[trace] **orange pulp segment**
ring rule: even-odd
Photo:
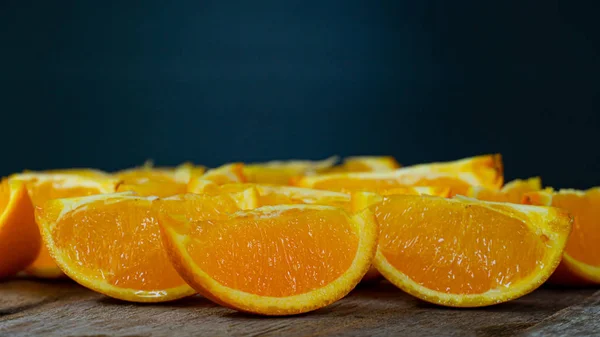
[[[248,178],[247,182],[266,184],[287,185],[290,178],[295,176],[316,174],[330,168],[338,161],[338,157],[331,157],[326,159],[317,161],[303,160],[273,161],[262,163],[247,164],[244,168],[244,175]]]
[[[41,206],[48,200],[52,199],[114,192],[119,184],[119,180],[109,175],[98,173],[93,170],[85,170],[78,169],[74,170],[54,170],[53,173],[45,172],[27,172],[10,176],[9,180],[23,182],[26,186],[34,206]],[[38,255],[34,262],[26,268],[25,273],[31,275],[42,278],[55,278],[64,276],[51,257],[45,246],[42,245]],[[32,208],[30,218],[34,217]]]
[[[173,300],[195,293],[181,278],[171,265],[161,242],[157,220],[159,215],[153,205],[155,197],[145,197],[137,196],[130,192],[124,192],[78,198],[57,199],[48,201],[43,208],[37,208],[37,219],[47,246],[55,261],[67,275],[82,285],[111,297],[134,302],[159,302]],[[218,196],[197,195],[189,194],[164,199],[163,205],[168,204],[174,208],[166,211],[177,212],[194,219],[199,219],[216,217],[239,210],[235,201],[226,195]]]
[[[253,188],[258,192],[259,206],[265,206],[287,204],[310,204],[327,205],[348,208],[350,204],[350,194],[320,190],[302,188],[277,185],[259,184],[251,183],[218,185],[211,182],[207,182],[203,184],[197,184],[198,189],[189,191],[195,193],[207,193],[211,194],[232,193],[238,192]]]
[[[392,171],[399,168],[400,165],[393,156],[355,156],[353,157],[348,157],[344,159],[343,169],[348,172],[381,172]]]
[[[0,279],[14,275],[34,261],[41,247],[41,242],[38,228],[33,215],[33,206],[26,188],[23,183],[16,181],[9,181],[3,178],[0,185]]]
[[[248,181],[244,173],[244,164],[240,163],[229,163],[221,166],[217,168],[211,169],[207,171],[201,176],[197,176],[190,180],[188,184],[188,191],[190,191],[198,189],[197,184],[201,184],[207,181],[211,181],[219,185],[229,183],[242,183]]]
[[[153,196],[166,197],[174,195],[186,193],[189,181],[195,177],[200,176],[204,173],[204,168],[200,166],[195,166],[190,163],[185,163],[173,168],[155,168],[150,165],[146,165],[142,167],[129,169],[117,172],[115,176],[123,181],[118,188],[118,192],[127,191],[133,191],[142,196]]]
[[[293,185],[304,187],[337,191],[352,191],[361,190],[378,191],[391,188],[407,186],[441,186],[451,188],[453,194],[465,194],[470,186],[481,186],[496,190],[501,187],[503,179],[503,171],[501,157],[497,154],[468,158],[452,162],[425,164],[401,168],[390,172],[337,173],[294,178],[290,181]]]
[[[521,203],[524,195],[527,193],[542,190],[541,180],[538,176],[524,180],[517,179],[510,182],[503,186],[501,190],[493,190],[478,186],[474,186],[470,187],[467,193],[467,197],[472,197],[480,200],[500,202]]]
[[[391,282],[403,290],[426,301],[441,305],[463,307],[484,306],[503,302],[525,295],[540,286],[557,267],[571,229],[571,219],[566,212],[554,208],[479,201],[462,197],[451,199],[427,196],[397,195],[387,197],[380,203],[373,206],[380,228],[379,246],[374,263],[377,269]]]
[[[290,315],[311,311],[325,306],[344,296],[355,287],[369,267],[376,247],[377,227],[373,215],[368,208],[358,213],[350,214],[338,207],[316,205],[280,205],[262,207],[249,211],[241,211],[224,218],[209,220],[188,220],[175,213],[163,212],[159,220],[165,245],[173,264],[187,282],[200,293],[216,302],[241,311],[266,315]]]
[[[569,238],[561,265],[550,279],[551,283],[576,285],[585,284],[600,284],[600,247],[598,243],[600,239],[600,186],[586,191],[567,189],[554,192],[542,191],[529,193],[524,196],[523,202],[527,204],[541,205],[557,207],[568,211],[574,218],[573,231]]]

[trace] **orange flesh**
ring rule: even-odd
[[[429,198],[417,199],[404,196],[392,196],[385,199],[375,210],[380,227],[379,249],[392,266],[426,288],[446,293],[459,294],[480,294],[492,289],[509,285],[528,276],[537,268],[542,268],[545,249],[543,239],[537,236],[521,221],[477,205],[448,202],[440,198]]]
[[[283,185],[287,185],[290,178],[294,176],[302,173],[302,171],[285,169],[279,168],[268,168],[252,169],[248,168],[244,172],[247,177],[248,181],[249,182],[266,184]]]
[[[261,193],[259,201],[261,206],[271,205],[294,204],[307,204],[326,205],[349,209],[350,205],[350,197],[346,201],[345,199],[329,197],[308,197],[308,196],[296,198],[275,192],[262,194]]]
[[[351,265],[358,246],[358,238],[345,214],[338,210],[285,210],[268,214],[252,215],[242,218],[233,218],[217,224],[210,221],[193,223],[190,233],[192,239],[186,248],[196,264],[209,275],[225,286],[261,296],[285,297],[305,293],[328,284],[343,274]]]
[[[0,216],[3,213],[10,199],[10,189],[8,185],[7,180],[2,180],[0,183]]]
[[[61,188],[59,183],[48,181],[50,182],[40,182],[28,184],[28,189],[34,205],[40,206],[48,200],[52,199],[91,195],[98,194],[99,190],[96,188],[81,187],[65,188]]]
[[[507,191],[496,191],[485,189],[478,192],[476,198],[480,200],[492,201],[497,202],[504,202],[515,203],[520,204],[525,193],[536,191],[538,189],[533,188],[528,185],[523,185],[518,187],[510,189]]]
[[[34,206],[42,206],[47,200],[61,198],[92,195],[100,193],[100,191],[96,188],[81,187],[67,188],[60,188],[60,184],[50,181],[46,182],[28,183],[28,190]],[[37,258],[27,269],[35,274],[36,270],[47,268],[56,268],[56,265],[45,245],[42,245]]]
[[[568,241],[565,252],[575,259],[589,265],[596,266],[600,266],[600,236],[600,190],[588,191],[585,196],[581,196],[570,194],[554,194],[552,198],[552,206],[565,209],[574,216],[573,229]]]
[[[132,191],[136,192],[139,196],[151,196],[166,197],[181,194],[187,193],[187,184],[183,184],[172,182],[147,181],[143,183],[129,184],[125,184],[119,185],[117,192],[128,191]]]
[[[93,278],[102,279],[115,286],[144,290],[161,290],[184,285],[183,281],[171,265],[163,249],[155,213],[151,210],[149,200],[128,200],[107,205],[102,201],[96,201],[79,210],[66,214],[57,224],[52,234],[56,245],[71,261],[76,261],[77,268]]]
[[[316,183],[312,188],[343,192],[348,192],[364,190],[375,192],[384,192],[390,189],[405,188],[408,193],[416,194],[411,186],[435,186],[450,187],[452,190],[452,194],[465,194],[470,185],[457,179],[440,177],[435,179],[424,178],[420,179],[416,182],[408,185],[400,179],[363,179],[343,178],[324,180]]]
[[[141,184],[149,181],[164,182],[173,182],[175,181],[173,177],[174,173],[170,172],[166,170],[136,170],[128,172],[117,173],[115,174],[118,178],[123,180],[126,184]]]

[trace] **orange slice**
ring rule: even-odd
[[[170,263],[162,246],[157,219],[158,215],[152,206],[156,197],[145,197],[137,196],[130,192],[117,193],[76,198],[56,199],[48,201],[43,208],[38,208],[36,214],[43,238],[54,260],[67,275],[80,284],[93,290],[118,299],[136,302],[160,302],[178,299],[195,293],[179,276]],[[217,217],[223,214],[232,213],[240,209],[234,200],[228,196],[190,195],[168,197],[166,202],[173,201],[185,201],[168,203],[175,209],[165,209],[198,219]]]
[[[33,206],[23,183],[15,181],[10,181],[3,179],[0,184],[0,279],[13,275],[26,267],[33,262],[38,254],[41,244],[39,232],[33,214]]]
[[[101,193],[107,193],[114,192],[119,184],[119,180],[108,175],[103,174],[98,171],[76,169],[78,170],[56,170],[51,173],[47,172],[30,172],[12,175],[9,179],[12,181],[19,181],[25,183],[34,206],[41,206],[48,200],[58,198],[91,195]],[[56,265],[47,250],[45,246],[42,246],[36,259],[25,271],[25,273],[31,275],[42,278],[55,278],[65,276]],[[33,209],[29,217],[33,218]]]
[[[449,199],[427,196],[397,195],[388,197],[374,206],[376,217],[380,227],[379,245],[374,264],[384,277],[403,290],[423,300],[440,305],[460,307],[471,307],[486,306],[511,300],[529,293],[545,282],[558,265],[571,229],[571,217],[565,212],[555,208],[480,201],[463,197]]]
[[[353,157],[348,157],[344,159],[344,164],[327,170],[327,172],[385,172],[392,171],[400,167],[400,165],[393,156],[355,156]]]
[[[244,175],[248,178],[248,182],[267,184],[287,185],[290,178],[295,176],[316,174],[330,168],[338,161],[338,157],[332,157],[318,161],[300,160],[278,161],[272,161],[264,163],[259,163],[249,164],[244,167]]]
[[[340,208],[320,205],[281,205],[262,207],[249,211],[241,211],[226,218],[186,221],[180,214],[163,211],[159,220],[165,246],[175,267],[189,284],[200,293],[216,302],[234,309],[264,315],[289,315],[307,312],[323,307],[343,297],[356,286],[369,267],[376,247],[377,226],[369,208],[352,215]]]
[[[550,279],[551,283],[572,285],[593,284],[600,284],[600,247],[598,243],[600,239],[600,186],[586,191],[581,191],[569,189],[555,192],[543,191],[529,193],[524,196],[523,202],[528,204],[552,206],[564,209],[574,216],[573,232],[569,238],[563,258],[559,267]]]
[[[526,180],[517,179],[508,183],[500,190],[493,190],[478,186],[470,187],[466,195],[480,200],[500,202],[521,203],[524,195],[527,193],[541,190],[542,186],[540,177],[534,177]]]
[[[211,169],[201,176],[195,177],[189,181],[188,186],[188,191],[191,191],[199,189],[198,185],[202,185],[208,181],[212,181],[212,182],[220,185],[230,183],[243,183],[247,181],[247,178],[244,173],[244,164],[240,163],[229,163],[221,166],[217,168]]]
[[[265,206],[287,204],[313,204],[335,206],[345,208],[349,208],[351,199],[349,194],[320,190],[302,188],[286,186],[250,183],[218,185],[209,181],[205,181],[205,183],[197,183],[194,190],[189,191],[193,193],[206,193],[211,194],[234,193],[244,191],[250,189],[256,189],[260,206]]]
[[[338,173],[302,177],[291,179],[291,183],[296,186],[337,191],[349,191],[364,190],[377,191],[390,188],[406,186],[437,186],[450,187],[453,194],[465,194],[470,186],[481,186],[497,190],[502,186],[503,178],[503,169],[500,155],[488,155],[468,158],[452,162],[424,164],[402,168],[389,172]]]
[[[188,184],[190,180],[204,173],[204,168],[190,163],[185,163],[173,168],[157,168],[153,167],[149,164],[142,167],[124,170],[114,173],[116,177],[122,180],[123,183],[118,186],[118,192],[127,191],[133,191],[142,196],[155,196],[164,197],[186,193]]]

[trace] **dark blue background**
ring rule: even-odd
[[[261,2],[199,1],[174,3],[65,1],[0,1],[0,141],[3,150],[0,159],[0,175],[26,169],[84,166],[113,170],[142,163],[147,157],[169,166],[187,160],[212,166],[229,161],[256,161],[292,158],[323,158],[330,155],[392,154],[405,164],[457,158],[498,151],[504,155],[508,178],[542,175],[548,185],[581,188],[600,184],[599,48],[598,11],[593,2],[518,2],[412,1],[401,0],[384,2],[352,1],[327,2],[283,1]]]

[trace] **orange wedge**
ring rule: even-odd
[[[243,183],[247,181],[247,178],[244,173],[244,164],[240,163],[229,163],[221,166],[217,168],[211,169],[207,171],[201,176],[197,176],[190,180],[188,184],[188,191],[191,191],[199,189],[198,184],[203,184],[207,181],[212,181],[212,182],[220,185],[230,183]]]
[[[33,206],[24,184],[16,181],[10,181],[3,179],[0,184],[0,279],[13,275],[26,267],[33,262],[38,254],[41,244],[39,232],[33,214]]]
[[[237,310],[264,315],[289,315],[307,312],[323,307],[343,297],[356,286],[369,267],[375,250],[377,238],[377,225],[369,208],[351,215],[341,208],[318,205],[280,205],[262,207],[249,211],[242,211],[223,218],[189,221],[179,214],[163,210],[159,219],[164,244],[175,267],[186,281],[196,290],[213,301]]]
[[[522,180],[518,179],[510,182],[503,186],[501,190],[493,190],[478,186],[473,186],[468,189],[467,196],[481,200],[500,202],[521,203],[524,195],[527,193],[541,190],[542,186],[540,177],[534,177],[526,180]]]
[[[332,157],[318,161],[300,160],[278,161],[273,161],[262,163],[249,164],[244,167],[244,175],[248,178],[248,182],[267,184],[287,185],[290,178],[295,176],[315,174],[326,170],[330,168],[338,161],[338,157]]]
[[[377,191],[396,187],[411,186],[439,186],[451,188],[453,194],[465,194],[470,186],[481,186],[496,190],[502,186],[503,178],[501,155],[487,155],[476,157],[468,158],[452,162],[426,164],[407,167],[388,172],[338,173],[309,176],[291,179],[291,184],[296,186],[337,191],[351,191],[362,190]]]
[[[345,208],[350,208],[350,195],[343,193],[319,190],[277,185],[260,184],[250,183],[218,185],[209,181],[205,181],[205,183],[199,183],[195,184],[196,189],[189,191],[193,193],[207,193],[212,195],[226,193],[234,193],[244,191],[250,189],[256,189],[260,206],[278,205],[285,204],[313,204],[335,206]]]
[[[325,171],[328,172],[383,172],[392,171],[399,168],[400,165],[393,156],[355,156],[345,158],[343,165],[337,166]]]
[[[36,217],[41,229],[44,241],[55,261],[66,274],[81,285],[114,298],[136,302],[160,302],[178,299],[195,293],[179,276],[170,263],[162,246],[157,219],[158,215],[152,206],[156,197],[142,197],[130,192],[75,198],[49,200],[44,207],[37,209]],[[164,209],[168,211],[178,212],[190,218],[199,219],[217,217],[240,209],[234,200],[228,196],[213,196],[188,194],[164,199],[177,202],[169,203],[174,209]]]
[[[556,284],[576,285],[591,284],[600,284],[600,245],[598,245],[600,238],[600,186],[586,191],[581,191],[569,189],[555,192],[547,191],[542,191],[529,193],[524,196],[523,203],[557,207],[567,211],[574,217],[573,232],[569,238],[561,264],[549,281]]]
[[[19,181],[24,183],[28,191],[34,206],[41,206],[48,200],[56,198],[91,195],[101,193],[107,193],[114,192],[119,184],[119,180],[108,175],[104,174],[99,171],[78,169],[76,170],[57,170],[49,172],[30,172],[12,175],[9,181]],[[46,248],[42,246],[36,259],[25,271],[25,273],[31,275],[42,278],[55,278],[64,276],[52,259]],[[32,208],[30,218],[34,217]]]
[[[373,206],[380,229],[379,244],[374,264],[384,277],[403,290],[423,300],[444,306],[467,307],[487,306],[515,299],[532,291],[545,282],[559,264],[571,227],[572,218],[565,212],[555,208],[480,201],[463,197],[450,199],[428,196],[397,195],[388,197]]]
[[[188,184],[190,180],[204,173],[204,168],[190,163],[185,163],[173,168],[157,168],[153,167],[149,164],[142,167],[129,169],[118,172],[114,175],[122,181],[118,188],[118,192],[129,191],[133,191],[142,196],[155,196],[164,197],[186,193]]]

